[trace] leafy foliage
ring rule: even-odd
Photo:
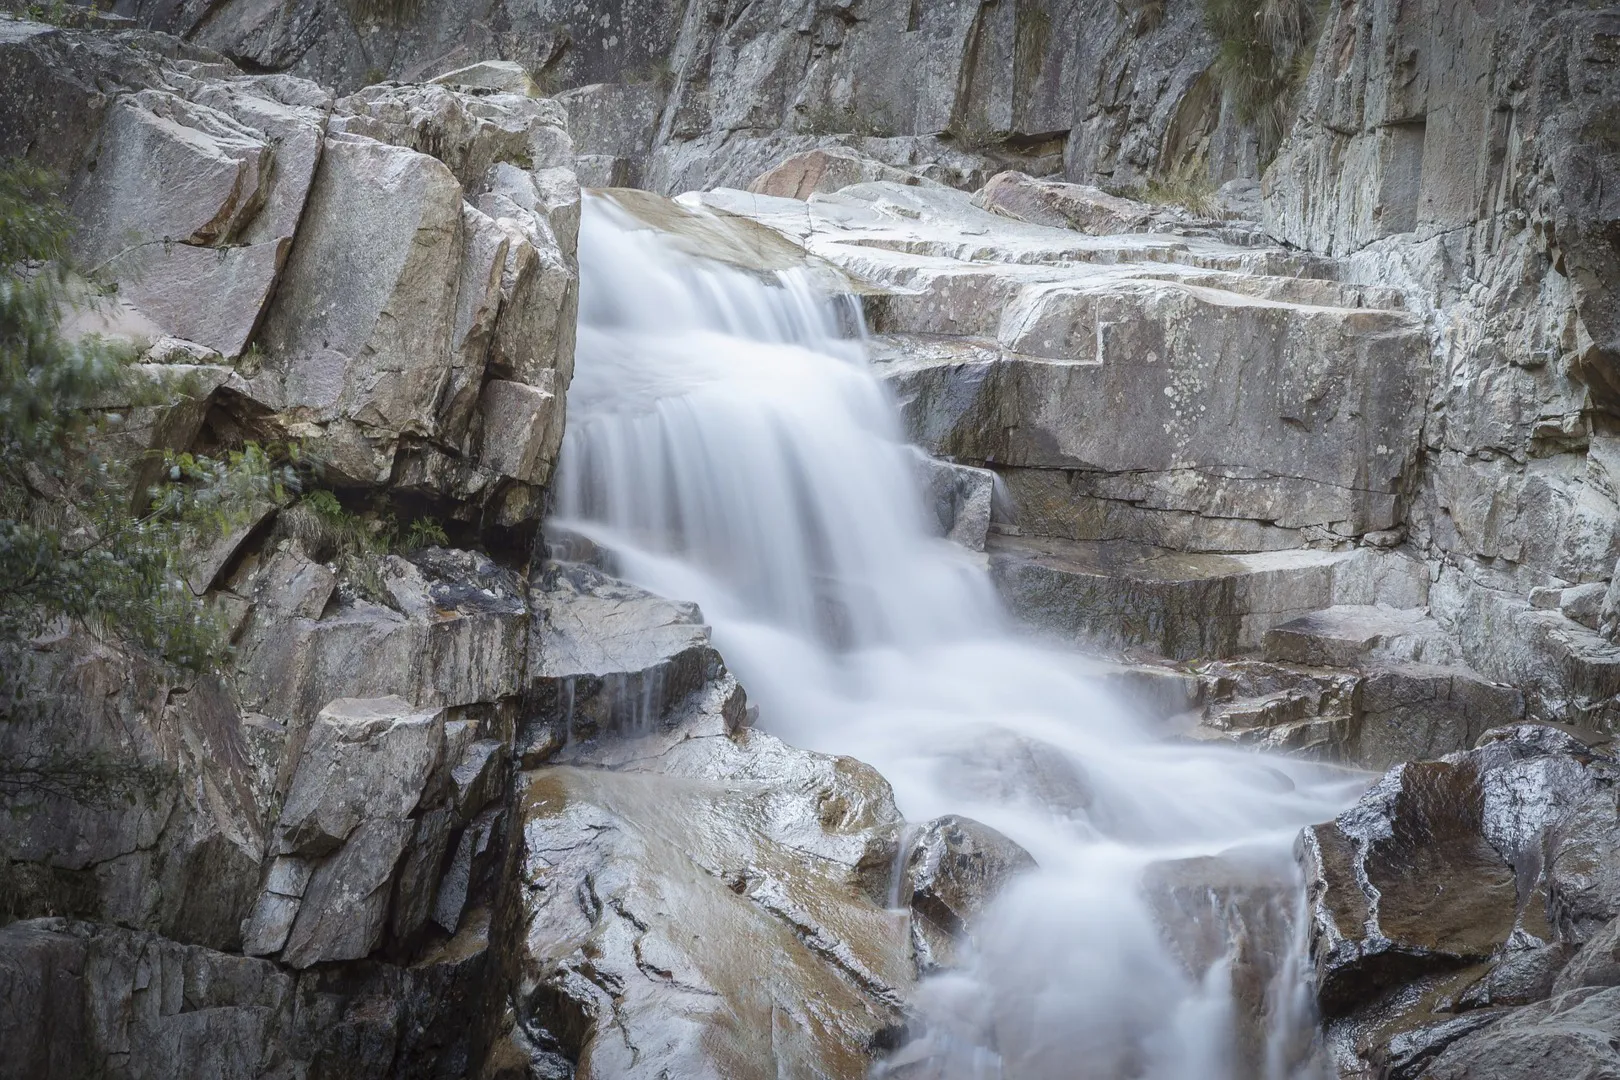
[[[447,533],[440,523],[430,518],[417,518],[411,524],[402,543],[403,549],[408,552],[435,546],[448,546],[449,540]]]
[[[1213,70],[1227,99],[1236,108],[1240,119],[1256,128],[1264,160],[1269,161],[1286,132],[1295,94],[1309,70],[1320,25],[1321,0],[1203,0],[1206,23],[1220,45]]]
[[[93,24],[95,16],[110,5],[94,0],[88,3],[70,3],[66,0],[36,0],[26,3],[19,3],[13,2],[0,2],[0,10],[11,10],[30,21],[65,27],[85,27]]]
[[[341,579],[362,596],[385,605],[392,603],[381,574],[381,559],[390,553],[406,554],[432,546],[446,546],[450,541],[442,524],[429,517],[416,517],[402,535],[392,513],[386,512],[365,516],[346,507],[335,492],[313,487],[280,513],[277,523],[277,539],[295,539],[308,557],[335,567]]]
[[[28,641],[54,625],[78,625],[152,654],[180,669],[202,672],[219,666],[226,646],[214,619],[185,583],[187,553],[243,523],[254,507],[285,500],[298,483],[292,468],[256,446],[218,456],[168,455],[166,478],[154,491],[133,491],[141,455],[119,439],[128,409],[162,406],[187,388],[140,375],[130,353],[93,338],[71,340],[62,333],[62,315],[74,305],[95,302],[94,291],[73,283],[63,268],[70,225],[46,175],[23,163],[0,163],[0,646],[15,659]],[[10,711],[19,664],[8,662],[0,672],[0,706]]]

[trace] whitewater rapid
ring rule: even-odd
[[[928,1033],[904,1054],[929,1057],[942,1077],[1240,1080],[1242,1010],[1223,961],[1195,980],[1171,952],[1139,885],[1151,864],[1241,850],[1244,864],[1290,881],[1292,840],[1301,826],[1332,817],[1356,797],[1356,780],[1309,763],[1164,741],[1102,686],[1085,656],[1042,646],[1016,631],[1000,608],[980,558],[928,533],[915,462],[892,403],[868,366],[858,311],[791,271],[764,277],[685,255],[602,197],[588,197],[583,218],[577,358],[558,482],[558,518],[614,552],[624,575],[661,595],[698,601],[725,659],[760,708],[760,725],[795,745],[863,759],[888,778],[909,821],[955,812],[982,821],[1021,843],[1040,864],[997,903],[964,970],[925,981],[918,998]],[[1265,1000],[1263,1063],[1267,1080],[1306,1075],[1311,1021],[1296,942],[1283,940]],[[1070,782],[1062,798],[1041,781],[1055,761]]]

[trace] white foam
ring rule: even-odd
[[[1072,1077],[1080,1060],[1090,1076],[1232,1080],[1236,1015],[1223,963],[1196,981],[1171,954],[1137,887],[1142,868],[1155,861],[1256,846],[1291,868],[1290,842],[1301,825],[1333,816],[1356,795],[1343,775],[1302,762],[1156,741],[1123,705],[1086,677],[1083,658],[1035,645],[1010,629],[980,563],[930,534],[893,405],[866,365],[861,332],[847,333],[848,313],[789,273],[770,280],[684,256],[600,199],[588,199],[582,228],[579,345],[558,485],[560,518],[616,552],[626,575],[663,595],[699,601],[719,647],[761,710],[760,724],[799,746],[860,757],[891,781],[903,812],[918,822],[950,811],[979,819],[1021,842],[1042,866],[998,903],[967,971],[928,981],[918,999],[931,1027],[926,1050],[947,1059],[946,1076]],[[1012,735],[1060,757],[1089,793],[1084,807],[1034,796],[1029,778],[988,751]],[[1287,985],[1275,988],[1274,1046],[1294,1046],[1309,1017],[1294,956]],[[1270,1077],[1298,1071],[1297,1052],[1271,1054]]]

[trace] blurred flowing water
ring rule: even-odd
[[[915,463],[893,404],[867,365],[860,314],[849,298],[823,295],[794,270],[761,276],[689,256],[600,196],[587,198],[583,225],[577,359],[558,483],[558,518],[615,553],[623,574],[655,592],[699,602],[725,658],[760,708],[760,725],[798,746],[861,758],[887,776],[909,821],[956,812],[984,822],[1020,842],[1040,864],[998,901],[961,969],[924,980],[916,1001],[927,1031],[897,1055],[910,1076],[1196,1080],[1281,1079],[1315,1074],[1291,843],[1301,825],[1331,817],[1356,797],[1357,782],[1310,763],[1165,741],[1098,684],[1085,657],[1036,643],[1012,627],[976,557],[929,534]]]

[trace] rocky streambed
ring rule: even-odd
[[[1035,5],[1001,5],[1017,25],[821,4],[799,21],[656,11],[618,46],[572,22],[552,60],[594,82],[546,97],[519,53],[542,36],[444,11],[393,34],[391,67],[370,73],[310,4],[261,17],[229,2],[203,16],[140,4],[96,30],[0,19],[0,149],[58,170],[77,230],[73,257],[117,284],[88,327],[132,343],[149,383],[185,389],[101,404],[121,421],[117,455],[297,442],[359,528],[388,514],[437,522],[430,542],[343,559],[297,504],[265,505],[245,527],[188,556],[188,588],[222,615],[234,648],[225,671],[190,677],[79,626],[28,643],[31,708],[0,723],[6,761],[79,760],[155,778],[114,803],[46,787],[7,793],[0,829],[0,1077],[1061,1076],[1155,1076],[1534,1077],[1620,1074],[1615,590],[1620,514],[1612,472],[1612,270],[1602,120],[1617,107],[1609,12],[1533,4],[1513,13],[1334,6],[1283,142],[1264,169],[1232,114],[1211,107],[1196,13],[1089,14],[1107,33],[1028,37]],[[1218,207],[1149,204],[1091,184],[1164,167],[1146,145],[1239,174]],[[737,407],[735,361],[777,366],[718,432],[695,405],[650,441],[600,424],[718,386]],[[798,90],[918,130],[833,134],[802,115],[766,116]],[[920,81],[838,82],[926,32],[938,44]],[[1103,47],[1129,62],[1118,79],[1054,92],[1030,72],[1097,68]],[[988,150],[941,137],[973,120],[1016,135]],[[846,429],[876,448],[818,487]],[[680,62],[668,83],[614,67],[644,53]],[[605,191],[582,213],[581,178],[688,192]],[[624,264],[602,262],[614,234],[644,246]],[[1008,33],[1010,83],[988,58]],[[706,458],[675,453],[707,430]]]

